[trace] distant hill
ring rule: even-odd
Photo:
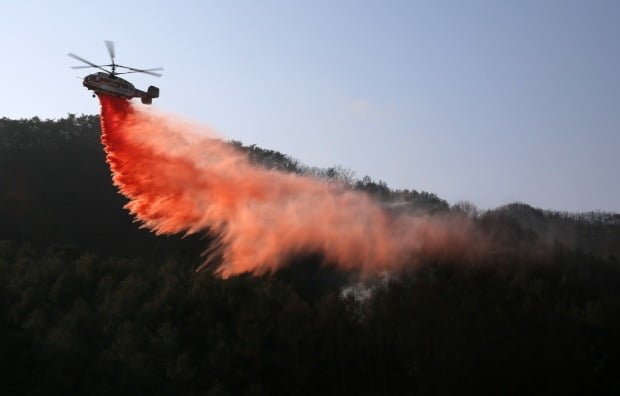
[[[484,225],[493,224],[494,228],[499,224],[505,224],[505,228],[519,228],[522,232],[531,234],[547,245],[563,246],[602,256],[611,255],[620,258],[620,214],[603,212],[595,212],[573,213],[538,209],[523,203],[513,203],[482,213],[479,217],[479,221]]]

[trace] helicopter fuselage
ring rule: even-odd
[[[142,98],[143,97],[148,97],[148,93],[137,89],[129,82],[119,77],[101,72],[97,72],[86,76],[83,80],[83,85],[96,93],[103,93],[114,96],[130,99],[136,97]]]
[[[159,95],[159,88],[150,85],[146,92],[135,88],[133,84],[115,75],[102,72],[98,72],[86,76],[83,80],[83,85],[97,94],[102,93],[113,96],[129,99],[136,98],[141,98],[143,104],[151,104],[153,98],[157,98]]]

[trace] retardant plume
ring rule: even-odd
[[[197,133],[196,127],[162,114],[133,105],[124,99],[100,95],[101,107],[102,138],[115,185],[130,200],[126,207],[146,227],[159,234],[207,232],[218,236],[220,242],[217,249],[208,251],[207,260],[218,257],[217,270],[223,278],[245,272],[261,274],[277,270],[293,255],[301,253],[321,253],[327,262],[346,270],[358,270],[365,274],[397,269],[422,257],[460,257],[478,254],[479,241],[471,224],[464,219],[459,221],[443,217],[388,214],[381,205],[366,194],[312,177],[271,170],[252,164],[239,150],[215,137]]]

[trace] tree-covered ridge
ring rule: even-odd
[[[99,135],[97,131],[99,127],[99,117],[95,115],[84,115],[78,116],[74,114],[68,114],[67,118],[63,118],[56,120],[52,119],[42,120],[37,117],[26,119],[13,120],[5,117],[0,118],[0,146],[15,149],[20,149],[31,148],[43,144],[61,144],[71,139],[79,139],[93,143],[99,141]]]
[[[0,239],[14,239],[39,243],[75,243],[98,252],[108,251],[117,254],[134,254],[157,250],[166,243],[183,245],[178,237],[155,238],[145,230],[139,230],[122,207],[126,202],[113,185],[100,140],[99,116],[70,114],[65,118],[56,120],[24,119],[18,120],[0,119]],[[475,219],[492,235],[511,235],[518,238],[533,238],[549,246],[556,243],[600,255],[611,254],[620,257],[620,214],[603,212],[569,213],[538,209],[522,203],[515,203],[484,211],[467,202],[461,202],[451,205],[434,194],[423,191],[390,189],[385,182],[374,180],[367,176],[357,180],[352,171],[338,166],[325,169],[306,166],[282,153],[233,141],[233,145],[247,154],[251,161],[269,168],[309,175],[340,183],[345,186],[368,193],[385,205],[386,209],[394,212],[429,213],[459,213]],[[194,237],[196,252],[200,243]]]
[[[112,183],[110,172],[100,140],[101,131],[98,116],[85,115],[77,116],[70,114],[67,118],[43,121],[35,117],[29,120],[18,120],[0,119],[0,239],[26,241],[45,246],[51,243],[62,243],[75,244],[98,253],[122,255],[136,255],[155,254],[173,248],[192,249],[197,256],[204,246],[204,242],[196,242],[198,238],[191,238],[182,242],[180,237],[155,238],[151,233],[138,227],[123,208],[126,201],[116,190]]]
[[[481,210],[469,202],[459,202],[451,206],[448,202],[429,192],[404,189],[390,189],[386,182],[374,180],[368,176],[356,180],[352,171],[338,166],[325,169],[305,166],[295,159],[273,150],[263,149],[255,145],[248,146],[233,140],[232,144],[247,154],[253,162],[272,169],[310,175],[320,178],[337,182],[349,187],[369,194],[385,205],[388,209],[399,212],[422,213],[457,213],[465,215],[475,220],[493,237],[503,236],[507,244],[514,244],[524,238],[533,239],[548,246],[559,244],[601,255],[609,254],[620,257],[620,214],[600,211],[580,213],[562,212],[538,209],[524,203],[513,203],[489,210]]]
[[[391,190],[384,181],[376,181],[366,175],[361,179],[356,179],[353,171],[339,166],[324,168],[311,167],[303,164],[289,156],[273,150],[264,149],[254,145],[245,145],[238,141],[230,141],[231,144],[246,154],[253,163],[272,169],[283,171],[309,175],[326,180],[340,183],[347,187],[363,191],[372,195],[383,202],[394,202],[410,204],[418,210],[434,212],[450,210],[448,203],[434,194],[422,191],[410,190]]]

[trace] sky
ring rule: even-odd
[[[359,179],[367,175],[394,188],[433,192],[451,204],[468,200],[484,210],[519,201],[543,209],[571,211],[620,211],[620,1],[537,1],[367,1],[361,0],[265,1],[8,1],[0,5],[1,78],[0,117],[56,119],[72,114],[97,114],[100,107],[78,80],[90,71],[69,68],[80,64],[66,55],[71,51],[97,64],[110,63],[103,40],[115,41],[117,63],[138,68],[164,67],[163,78],[132,73],[126,78],[139,88],[155,85],[162,91],[154,107],[212,127],[227,138],[279,151],[313,167],[339,166],[352,170]]]

